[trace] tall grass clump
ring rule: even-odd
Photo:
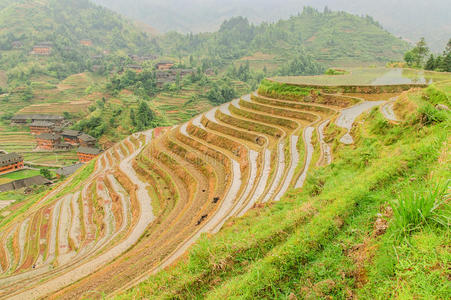
[[[446,120],[447,118],[447,112],[439,110],[429,103],[425,103],[419,108],[420,118],[421,123],[426,126],[431,125],[436,123],[440,123]]]
[[[428,184],[412,185],[401,192],[397,200],[392,202],[392,206],[394,218],[394,224],[399,233],[406,234],[416,230],[427,224],[436,224],[442,226],[449,226],[450,214],[451,212],[449,204],[450,197],[451,181],[449,180],[445,182],[432,185]]]

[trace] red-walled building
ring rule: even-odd
[[[0,174],[3,174],[23,168],[24,167],[24,163],[23,158],[22,156],[16,153],[11,153],[9,154],[4,154],[0,155]]]
[[[49,122],[45,121],[35,121],[29,125],[30,131],[33,134],[37,135],[45,133],[53,133],[54,123]]]
[[[33,49],[31,53],[35,55],[42,55],[47,56],[51,54],[52,50],[52,44],[47,42],[46,43],[42,43],[37,45],[33,47]]]
[[[77,150],[77,154],[79,158],[79,161],[83,163],[86,163],[97,157],[101,152],[101,150],[94,148],[85,147],[81,147]]]
[[[44,133],[37,136],[36,135],[37,146],[39,149],[46,150],[53,150],[57,149],[57,144],[58,146],[61,142],[62,137],[60,135],[48,133]]]

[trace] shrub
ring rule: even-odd
[[[392,202],[392,206],[394,215],[394,224],[397,230],[404,234],[414,231],[424,225],[433,223],[445,226],[449,226],[450,210],[449,203],[448,203],[450,195],[450,180],[446,182],[432,186],[425,184],[419,186],[415,184],[404,190],[399,196],[397,200]]]
[[[431,125],[436,123],[440,123],[446,120],[447,118],[447,113],[444,111],[440,111],[435,108],[432,104],[428,103],[426,103],[419,108],[420,118],[421,123],[426,126]]]

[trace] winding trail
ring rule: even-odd
[[[395,123],[399,122],[399,119],[397,118],[395,113],[393,109],[394,103],[395,102],[397,98],[394,98],[389,101],[381,106],[381,112],[386,119],[390,121]]]
[[[336,125],[342,128],[347,129],[347,133],[340,139],[340,142],[348,145],[353,144],[354,141],[350,133],[351,133],[352,128],[355,121],[361,114],[375,107],[385,103],[385,101],[365,101],[367,102],[360,103],[352,107],[348,108],[342,110],[338,118],[337,117]]]

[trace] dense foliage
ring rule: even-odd
[[[441,55],[437,55],[431,54],[429,56],[430,51],[423,37],[416,45],[413,49],[405,53],[404,59],[408,66],[412,67],[423,68],[427,70],[430,70],[446,72],[451,72],[451,38],[449,41],[445,49]]]
[[[154,47],[148,35],[138,30],[130,23],[118,15],[106,9],[93,5],[89,0],[66,0],[22,1],[17,0],[4,2],[0,8],[0,26],[2,30],[0,34],[0,70],[8,70],[8,78],[10,85],[21,85],[33,76],[41,74],[61,79],[73,74],[92,69],[93,65],[100,65],[104,72],[110,71],[119,64],[120,59],[111,54],[134,52],[147,53]],[[51,55],[47,57],[37,56],[29,54],[34,46],[44,42],[49,43],[51,48]],[[83,40],[93,44],[89,46],[81,45]],[[109,59],[102,59],[101,56],[111,53]]]
[[[273,24],[264,23],[258,26],[250,24],[246,18],[240,17],[233,18],[223,23],[218,32],[193,35],[193,34],[184,35],[173,33],[161,37],[158,41],[160,48],[169,54],[176,56],[183,56],[194,53],[198,56],[204,55],[215,58],[224,59],[236,59],[256,51],[275,54],[285,58],[295,58],[299,53],[298,48],[302,47],[315,58],[327,62],[352,59],[357,62],[361,61],[381,62],[399,58],[407,48],[407,44],[388,33],[375,21],[370,17],[360,17],[342,12],[332,12],[328,10],[323,13],[307,6],[303,12],[287,20],[283,20]]]

